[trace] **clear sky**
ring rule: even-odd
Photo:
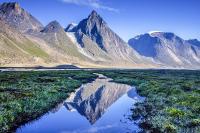
[[[126,41],[131,38],[139,34],[143,34],[150,31],[160,31],[173,32],[181,37],[185,39],[194,38],[200,39],[200,0],[0,0],[0,3],[7,2],[16,1],[25,9],[38,19],[45,25],[49,23],[50,21],[55,20],[59,21],[63,27],[66,27],[69,23],[73,22],[77,23],[88,16],[90,12],[94,9],[100,14],[111,28],[114,31],[119,35]]]

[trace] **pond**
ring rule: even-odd
[[[137,124],[129,119],[131,113],[130,109],[134,107],[134,103],[139,102],[143,100],[143,98],[139,96],[136,92],[135,88],[128,85],[111,82],[109,81],[113,80],[99,74],[99,78],[94,81],[90,83],[84,84],[68,97],[64,102],[59,104],[56,108],[52,110],[38,119],[34,121],[28,123],[18,128],[16,132],[19,133],[80,133],[114,133],[133,132],[137,132],[140,130]]]

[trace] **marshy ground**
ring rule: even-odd
[[[117,70],[118,71],[105,71],[101,73],[111,78],[116,82],[123,83],[136,86],[137,87],[137,91],[141,96],[145,96],[146,98],[144,102],[135,104],[136,108],[133,111],[132,119],[135,120],[139,118],[143,118],[140,122],[140,126],[147,131],[148,130],[152,132],[178,132],[182,133],[185,132],[189,132],[200,133],[200,71],[176,70],[125,70],[121,71]]]
[[[132,86],[136,86],[137,91],[140,95],[145,97],[145,101],[135,104],[136,108],[133,109],[131,118],[133,121],[141,118],[140,125],[144,130],[148,130],[154,132],[200,132],[200,71],[176,70],[103,70],[83,71],[85,70],[69,71],[40,71],[18,72],[0,72],[0,132],[8,132],[16,129],[20,125],[34,119],[38,118],[53,108],[59,103],[63,101],[70,93],[75,91],[76,88],[80,87],[83,83],[87,83],[96,79],[98,76],[92,73],[100,73],[110,78],[115,82],[127,84]]]

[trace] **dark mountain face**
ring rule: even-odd
[[[0,18],[7,22],[9,25],[13,27],[22,32],[26,32],[31,29],[32,30],[40,30],[43,26],[40,22],[27,12],[22,8],[21,8],[19,4],[14,2],[15,3],[4,3],[0,5]]]
[[[115,33],[110,29],[106,23],[102,18],[96,11],[92,11],[88,18],[82,20],[77,26],[73,28],[72,32],[75,32],[77,41],[78,41],[81,46],[84,47],[86,44],[83,43],[84,38],[86,37],[90,39],[102,50],[108,54],[111,58],[113,60],[117,62],[122,61],[133,63],[140,62],[141,59],[138,53],[133,49]]]
[[[192,40],[187,40],[187,42],[198,47],[200,47],[200,41],[196,39],[190,39]]]
[[[71,32],[75,31],[76,25],[72,23],[68,25],[65,29],[66,32]]]
[[[155,33],[151,33],[151,35],[159,37],[159,38],[163,38],[167,40],[173,40],[171,39],[175,38],[175,34],[170,32],[153,32]]]
[[[98,44],[101,49],[106,50],[105,45],[104,47],[103,37],[104,37],[102,33],[102,30],[106,27],[106,23],[103,20],[97,13],[96,11],[92,11],[92,12],[87,19],[82,20],[77,27],[77,28],[73,29],[76,31],[80,31],[91,38],[94,41]]]
[[[73,31],[76,32],[81,32],[87,36],[92,40],[97,43],[100,48],[108,52],[114,50],[109,48],[116,46],[118,49],[119,50],[125,50],[122,48],[127,47],[126,43],[117,35],[108,27],[106,23],[102,18],[100,15],[98,15],[96,11],[92,11],[90,15],[85,19],[80,22],[77,27],[75,27]]]
[[[131,47],[135,49],[138,53],[144,56],[151,57],[155,57],[156,55],[156,51],[154,50],[156,46],[157,43],[160,43],[160,40],[156,37],[152,37],[148,34],[143,34],[145,35],[141,35],[129,40],[128,42]],[[146,45],[143,45],[144,44]]]

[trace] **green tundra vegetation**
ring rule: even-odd
[[[108,77],[113,79],[114,82],[123,83],[136,86],[137,87],[137,91],[140,95],[145,97],[145,101],[136,104],[132,114],[131,119],[136,120],[140,119],[139,124],[145,131],[158,132],[167,132],[171,133],[176,132],[185,132],[200,133],[200,71],[174,70],[107,70],[85,71],[81,71],[46,71],[12,72],[0,72],[0,132],[3,133],[13,131],[20,125],[34,119],[38,118],[52,109],[59,103],[66,99],[68,95],[83,84],[91,81],[98,77],[92,73],[101,73]]]
[[[53,108],[59,103],[66,99],[70,92],[73,92],[77,88],[81,86],[81,84],[89,82],[97,78],[91,71],[41,71],[39,72],[33,71],[29,72],[0,72],[0,132],[4,133],[13,131],[20,125],[29,121],[37,118],[46,113]]]
[[[133,85],[137,87],[137,91],[140,95],[145,97],[145,101],[135,104],[135,108],[132,110],[133,114],[131,118],[134,120],[140,119],[139,125],[146,131],[155,132],[167,132],[171,133],[175,132],[182,133],[186,132],[187,133],[200,133],[200,71],[178,70],[120,70],[112,71],[105,71],[99,72],[106,76],[112,78],[114,82],[124,83],[126,84]]]

